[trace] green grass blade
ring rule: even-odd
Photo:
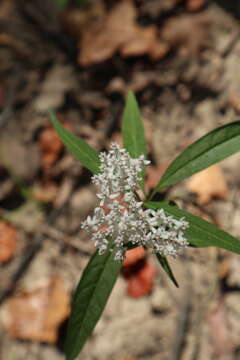
[[[179,155],[169,166],[163,175],[155,189],[154,194],[161,189],[177,183],[206,168],[218,162],[239,151],[240,151],[240,120],[223,126],[214,130],[202,137],[197,141],[192,144]]]
[[[90,146],[84,141],[73,134],[69,131],[62,127],[58,121],[53,111],[50,111],[50,115],[52,123],[56,130],[59,136],[69,151],[84,167],[88,168],[91,172],[95,174],[99,172],[99,168],[100,164],[98,152]]]
[[[158,209],[163,208],[167,215],[171,215],[176,218],[179,219],[183,217],[189,222],[189,227],[186,231],[186,236],[189,243],[195,246],[200,247],[206,247],[213,246],[228,250],[238,254],[240,254],[240,240],[221,230],[212,224],[201,218],[180,209],[176,206],[172,206],[165,202],[151,202],[149,201],[144,203],[145,206],[152,209]]]
[[[67,360],[72,360],[76,358],[80,352],[86,341],[91,334],[101,315],[104,309],[110,294],[120,272],[121,268],[121,263],[114,260],[114,254],[109,251],[103,255],[98,255],[97,252],[93,255],[84,271],[76,291],[74,298],[72,311],[69,322],[65,350]]]

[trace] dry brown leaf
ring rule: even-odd
[[[14,255],[16,251],[16,241],[17,235],[16,228],[5,222],[1,221],[0,224],[0,263],[3,263],[9,261]]]
[[[56,162],[60,154],[64,147],[62,142],[56,132],[53,126],[46,126],[48,127],[44,128],[40,135],[39,139],[39,143],[41,158],[42,170],[43,168],[44,173],[48,174],[52,167]],[[69,125],[65,123],[61,125],[66,128],[70,129]]]
[[[55,343],[57,339],[58,328],[68,315],[70,310],[70,298],[64,288],[62,278],[55,276],[47,280],[41,285],[31,291],[22,290],[18,295],[9,299],[5,305],[2,312],[3,324],[10,336],[22,339],[51,343]]]
[[[155,278],[156,272],[154,265],[147,260],[146,255],[146,250],[141,246],[127,251],[123,266],[122,273],[127,282],[127,294],[131,297],[138,298],[146,295],[150,293],[153,287]]]
[[[131,297],[137,298],[148,295],[152,290],[156,273],[156,270],[153,264],[146,261],[143,267],[129,278],[128,283],[127,290],[127,294]]]
[[[198,11],[202,9],[205,5],[206,4],[206,0],[188,0],[186,6],[188,10],[193,11]]]
[[[216,164],[194,175],[187,181],[186,186],[189,191],[197,194],[197,202],[200,204],[206,204],[210,202],[213,198],[226,199],[228,192],[228,187],[224,176],[221,168],[219,164]]]
[[[124,265],[125,267],[131,265],[132,265],[137,262],[145,258],[146,254],[146,250],[141,246],[131,249],[126,252],[126,256],[124,260]]]
[[[72,67],[68,65],[64,64],[60,64],[56,61],[55,65],[50,68],[46,74],[43,81],[41,83],[41,87],[39,93],[35,98],[33,104],[34,110],[40,113],[44,113],[48,111],[48,109],[57,109],[63,105],[65,101],[66,94],[76,88],[76,79],[74,75]]]
[[[131,0],[123,0],[113,7],[114,8],[99,21],[89,24],[87,31],[83,28],[80,44],[80,50],[79,63],[84,66],[86,66],[103,61],[109,58],[118,50],[122,56],[134,56],[147,54],[154,59],[158,59],[165,55],[168,50],[168,45],[161,43],[157,40],[157,28],[153,25],[144,28],[136,23],[137,12]]]
[[[162,39],[168,44],[170,48],[176,50],[180,55],[187,56],[195,55],[197,54],[208,45],[209,37],[209,30],[210,20],[205,16],[201,14],[194,15],[183,15],[170,18],[166,23],[162,30],[161,35]]]

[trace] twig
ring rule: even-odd
[[[33,259],[39,250],[41,249],[43,240],[44,239],[43,235],[37,235],[34,240],[34,243],[30,246],[24,249],[22,258],[20,264],[19,264],[17,269],[11,278],[7,285],[7,287],[0,292],[0,305],[12,294],[14,290],[17,283],[22,276],[25,272]]]

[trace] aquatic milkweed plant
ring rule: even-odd
[[[65,350],[67,360],[72,360],[76,358],[93,330],[102,313],[116,281],[120,273],[123,259],[127,250],[141,245],[153,252],[162,267],[174,284],[178,286],[166,256],[176,257],[180,251],[188,246],[201,247],[214,246],[240,254],[240,241],[232,236],[199,217],[182,210],[176,204],[172,204],[165,201],[153,201],[157,193],[224,159],[240,150],[240,121],[233,122],[213,130],[185,149],[169,166],[161,177],[157,186],[148,195],[145,191],[144,181],[145,175],[145,168],[150,162],[147,158],[147,150],[143,123],[141,119],[139,108],[133,93],[129,92],[127,98],[122,121],[122,132],[124,148],[120,148],[116,143],[112,143],[109,151],[99,153],[85,142],[61,126],[53,112],[50,112],[52,122],[58,134],[67,148],[78,161],[93,173],[92,180],[98,187],[99,206],[95,208],[93,215],[86,218],[81,227],[90,233],[95,243],[96,250],[83,272],[74,297],[68,328]]]

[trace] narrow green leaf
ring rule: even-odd
[[[199,140],[192,144],[179,155],[169,166],[154,191],[154,194],[161,189],[174,184],[218,162],[239,151],[240,151],[240,121],[237,121],[218,128],[212,131],[199,139]]]
[[[201,218],[193,215],[187,212],[182,210],[175,206],[172,206],[165,202],[151,202],[149,201],[144,203],[145,206],[152,209],[156,209],[163,208],[166,214],[171,215],[178,219],[184,217],[189,223],[189,227],[186,231],[187,240],[193,245],[199,247],[204,247],[215,246],[221,248],[240,254],[240,240],[221,230],[212,224]]]
[[[98,152],[81,139],[74,135],[70,132],[61,126],[56,117],[53,111],[50,111],[50,115],[52,123],[56,130],[59,136],[67,148],[71,153],[81,164],[87,168],[93,173],[95,174],[99,172],[99,168],[100,164]]]
[[[74,297],[73,306],[69,322],[68,329],[67,338],[65,346],[65,351],[67,360],[72,360],[76,358],[84,345],[86,341],[91,334],[103,311],[113,287],[120,272],[121,267],[121,263],[114,260],[114,254],[110,251],[103,255],[98,255],[97,252],[93,255],[84,271],[78,286]]]
[[[164,257],[161,255],[157,253],[156,256],[159,262],[166,273],[172,281],[176,287],[180,287],[179,286],[175,277],[173,273],[166,257]]]
[[[136,158],[143,154],[146,156],[146,144],[144,128],[139,109],[136,99],[133,93],[129,91],[127,98],[122,121],[122,132],[123,136],[124,146],[130,154],[132,158]]]

